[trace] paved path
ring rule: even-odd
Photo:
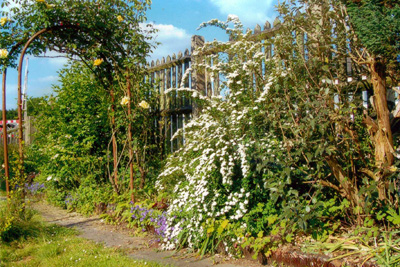
[[[119,247],[123,249],[127,249],[129,257],[136,259],[159,262],[159,263],[168,264],[179,267],[206,267],[210,266],[227,267],[242,267],[246,266],[253,267],[263,266],[256,262],[245,260],[225,260],[222,256],[218,256],[200,259],[192,254],[176,253],[169,251],[160,251],[155,248],[151,248],[149,245],[152,239],[148,237],[132,237],[128,229],[103,223],[98,216],[86,217],[74,212],[68,212],[62,209],[48,205],[42,202],[32,203],[32,207],[41,214],[45,221],[63,226],[76,228],[80,233],[81,237],[100,243],[104,243],[105,246],[112,247]]]

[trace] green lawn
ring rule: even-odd
[[[0,266],[83,266],[94,266],[98,267],[121,266],[148,266],[157,267],[166,266],[155,263],[134,260],[126,256],[122,250],[106,248],[103,246],[76,236],[76,231],[55,225],[50,225],[43,222],[38,215],[34,215],[29,222],[19,224],[16,230],[21,237],[17,240],[8,243],[4,242],[0,243]]]

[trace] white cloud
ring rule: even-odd
[[[60,68],[64,67],[64,65],[68,63],[68,59],[65,54],[60,53],[53,51],[49,51],[44,53],[38,58],[32,58],[35,59],[40,59],[45,56],[45,60],[51,65],[56,68]]]
[[[169,55],[172,56],[173,52],[177,55],[180,50],[183,54],[186,48],[190,49],[190,45],[191,35],[187,33],[184,29],[178,28],[173,25],[167,24],[153,24],[153,27],[159,31],[155,35],[155,41],[162,43],[155,48],[153,52],[150,56],[150,60],[155,60],[165,58]]]
[[[49,76],[41,77],[36,80],[39,82],[54,82],[58,81],[59,77],[58,76],[50,75]]]
[[[275,18],[273,17],[276,16],[275,11],[276,0],[219,0],[209,0],[212,4],[216,6],[223,15],[233,14],[237,15],[242,22],[246,26],[253,26],[256,24],[263,26],[267,19],[271,24]]]

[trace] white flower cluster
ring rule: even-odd
[[[242,181],[252,176],[251,166],[252,154],[256,147],[265,150],[267,160],[274,157],[272,150],[283,149],[282,144],[269,134],[265,134],[263,138],[255,137],[249,133],[255,114],[262,111],[262,106],[267,100],[267,95],[276,80],[268,75],[260,73],[261,77],[257,86],[261,89],[253,100],[249,101],[249,92],[253,91],[255,72],[263,69],[269,61],[265,59],[265,54],[261,52],[261,43],[248,41],[244,39],[228,46],[226,53],[230,55],[220,60],[213,55],[203,61],[192,64],[192,68],[186,72],[180,88],[169,89],[166,94],[173,90],[182,91],[188,91],[193,98],[202,100],[203,105],[201,114],[189,122],[184,128],[185,140],[185,146],[174,154],[170,156],[164,170],[159,176],[157,184],[158,191],[163,189],[163,179],[167,180],[173,177],[183,177],[183,181],[176,184],[174,191],[175,197],[168,209],[168,227],[163,245],[165,249],[174,249],[185,236],[183,242],[187,242],[188,246],[196,248],[202,241],[206,233],[204,223],[209,219],[227,219],[233,221],[240,220],[248,212],[252,193],[246,190]],[[221,85],[229,92],[223,97],[208,97],[188,88],[184,88],[184,81],[195,68],[204,68],[212,74],[223,74],[225,78]],[[240,21],[234,16],[230,16],[227,22],[233,22],[240,29]],[[214,42],[204,46],[199,50],[221,45]],[[183,134],[183,129],[174,134],[173,138]],[[220,23],[218,20],[212,23]]]
[[[233,94],[223,101],[220,97],[209,98],[203,97],[207,105],[203,110],[202,114],[188,123],[185,128],[186,146],[170,157],[165,169],[160,175],[159,179],[177,175],[183,175],[186,182],[177,184],[174,191],[177,192],[177,196],[173,201],[168,210],[169,217],[168,226],[164,243],[164,249],[174,249],[183,230],[188,232],[187,242],[189,247],[201,241],[202,231],[198,231],[207,218],[227,218],[231,220],[240,220],[248,210],[250,192],[246,192],[242,187],[238,192],[234,187],[235,168],[240,167],[242,177],[247,177],[250,173],[250,162],[251,156],[250,152],[256,141],[246,135],[246,130],[252,122],[250,107],[242,105],[239,98],[244,93],[244,89]],[[269,138],[264,138],[265,147],[271,146]],[[185,214],[189,214],[187,221],[181,222]],[[162,182],[157,182],[158,189],[162,190]],[[183,133],[177,132],[174,137]]]

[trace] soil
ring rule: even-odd
[[[122,226],[105,224],[100,217],[96,216],[85,217],[75,212],[70,212],[47,204],[43,202],[35,202],[31,204],[33,209],[37,210],[41,215],[45,221],[66,227],[74,228],[78,230],[79,236],[92,241],[103,244],[108,247],[120,248],[126,252],[129,257],[136,259],[156,262],[164,264],[168,264],[179,267],[206,267],[210,266],[229,267],[257,267],[264,266],[257,262],[243,259],[237,260],[226,258],[221,255],[217,255],[200,258],[194,254],[191,254],[184,251],[177,252],[171,251],[161,251],[154,242],[155,236],[138,237],[132,236],[132,231]]]

